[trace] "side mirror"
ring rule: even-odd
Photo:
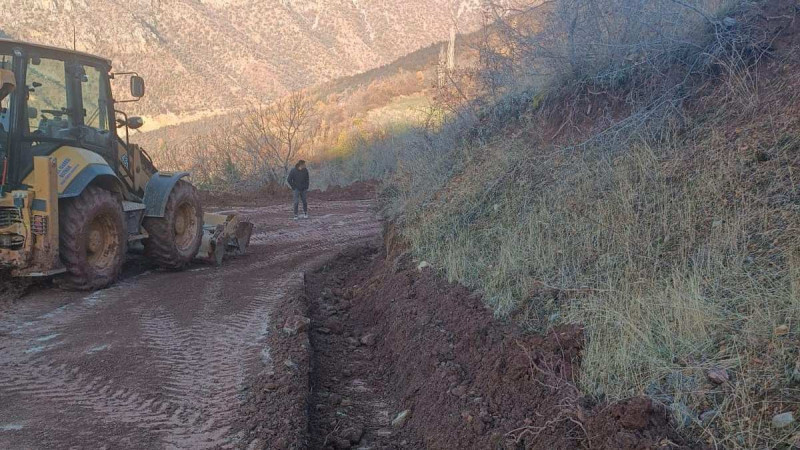
[[[29,120],[38,118],[39,114],[37,109],[33,107],[28,107],[27,112],[27,117]]]
[[[141,128],[144,124],[143,118],[136,116],[132,117],[129,117],[126,124],[128,128],[135,130]]]
[[[145,83],[143,78],[139,76],[132,76],[130,80],[130,90],[133,97],[138,99],[143,97],[145,94]]]

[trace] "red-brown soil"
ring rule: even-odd
[[[280,323],[297,314],[310,316],[310,376],[292,375],[294,368],[280,367],[278,374],[262,380],[256,391],[259,420],[265,420],[264,429],[283,430],[291,423],[304,424],[300,409],[308,410],[308,434],[292,433],[289,440],[275,432],[263,438],[268,448],[420,448],[443,449],[524,448],[558,449],[587,448],[687,448],[685,441],[672,429],[667,410],[641,397],[615,405],[598,405],[580,396],[573,381],[579,363],[583,339],[579,326],[557,328],[542,336],[524,333],[517,327],[495,320],[477,295],[441,279],[429,267],[419,272],[406,253],[392,249],[389,254],[378,246],[348,250],[333,261],[307,276],[305,294],[281,309],[274,323]],[[270,343],[273,353],[284,347],[303,352],[308,344],[304,335],[296,337],[280,336],[281,342]],[[410,411],[403,426],[391,425],[401,411]],[[305,370],[305,356],[296,356],[301,371]],[[307,397],[297,390],[310,381]],[[288,398],[282,393],[291,388]]]
[[[307,404],[310,368],[310,346],[307,329],[299,331],[295,334],[289,334],[283,331],[284,324],[296,318],[302,318],[308,315],[308,303],[303,289],[299,289],[280,303],[272,313],[272,322],[266,343],[271,363],[271,368],[258,376],[250,388],[244,408],[246,412],[234,429],[246,435],[247,448],[282,448],[308,448],[308,419]]]
[[[304,292],[303,274],[313,270],[351,246],[360,247],[380,236],[381,225],[372,201],[312,201],[310,220],[293,221],[289,205],[239,207],[232,209],[256,224],[247,255],[228,259],[220,268],[198,263],[181,272],[155,270],[138,256],[126,269],[121,280],[111,288],[91,293],[66,292],[42,283],[17,300],[0,302],[0,449],[111,448],[115,449],[260,447],[279,439],[261,440],[258,436],[268,436],[263,419],[252,430],[241,425],[254,422],[256,410],[249,399],[262,378],[288,368],[285,361],[292,359],[292,388],[285,391],[285,399],[274,420],[286,420],[293,411],[299,411],[298,422],[281,422],[277,432],[287,438],[305,433],[305,408],[291,410],[295,386],[305,399],[308,389],[306,362],[288,347],[270,348],[284,324],[275,317]]]

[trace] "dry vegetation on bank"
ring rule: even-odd
[[[440,268],[451,279],[481,291],[497,313],[540,329],[562,322],[582,323],[588,340],[578,383],[587,394],[614,400],[645,394],[672,407],[679,426],[717,448],[784,448],[800,444],[800,262],[797,178],[800,160],[800,5],[792,1],[736,2],[646,0],[562,0],[538,6],[514,5],[513,12],[497,10],[498,27],[486,36],[480,75],[483,96],[465,106],[440,128],[411,131],[373,148],[375,156],[391,150],[398,165],[383,194],[386,210],[400,224],[416,255]]]

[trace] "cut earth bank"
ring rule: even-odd
[[[442,279],[432,268],[414,261],[390,226],[384,234],[384,241],[347,250],[319,269],[305,275],[305,290],[278,307],[269,341],[274,363],[253,385],[247,407],[252,414],[239,427],[250,436],[251,448],[424,448],[449,449],[524,448],[557,449],[592,448],[636,449],[700,447],[677,434],[668,409],[644,397],[609,405],[581,395],[575,384],[584,338],[580,326],[556,327],[542,336],[523,332],[518,327],[495,319],[478,295]]]

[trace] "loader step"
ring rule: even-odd
[[[134,242],[143,240],[149,237],[150,236],[146,233],[138,233],[140,234],[129,235],[128,238],[128,242]]]

